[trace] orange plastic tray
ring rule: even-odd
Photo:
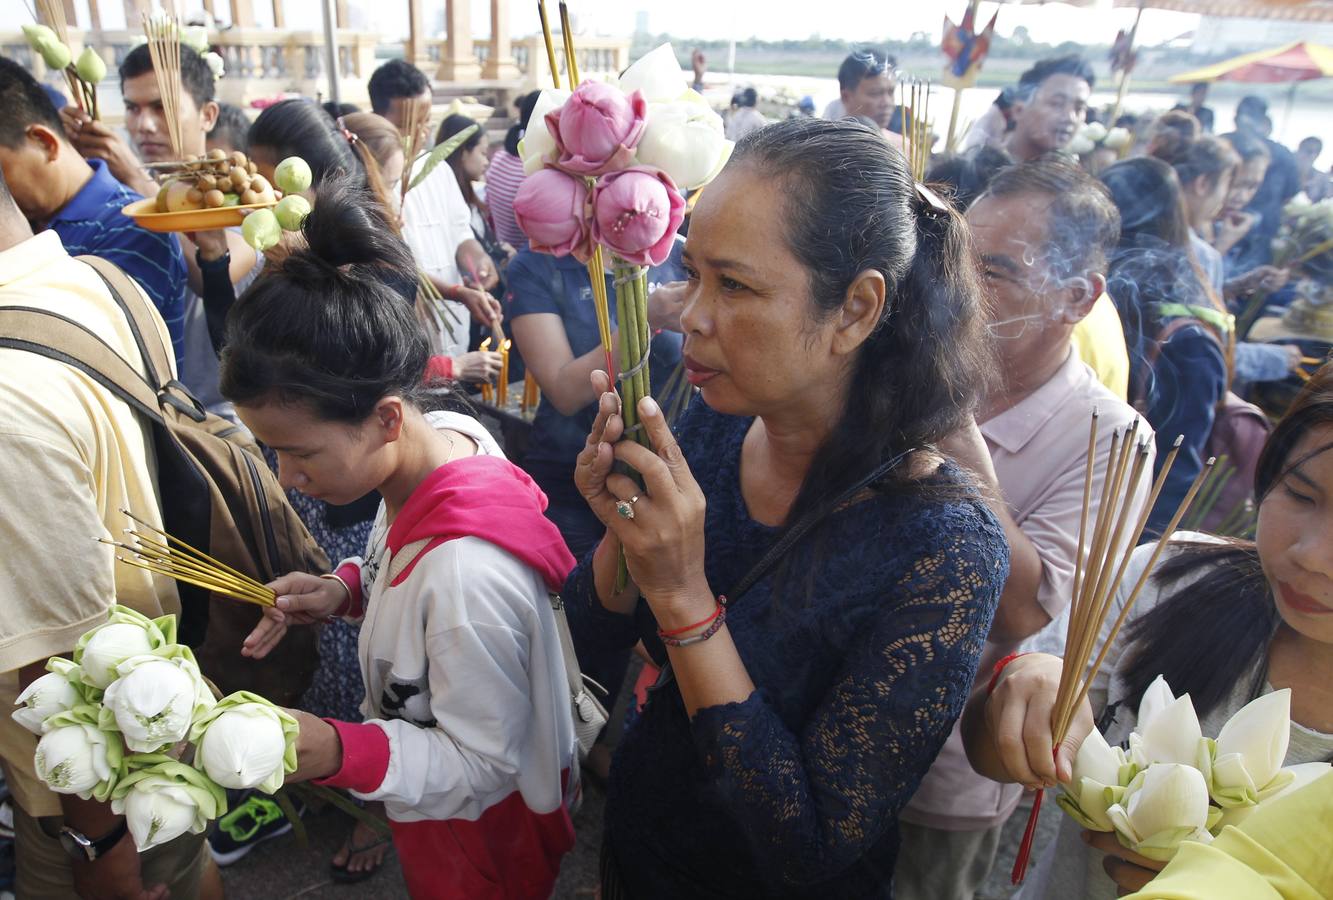
[[[147,230],[162,233],[214,230],[241,225],[244,220],[243,210],[254,210],[274,207],[277,203],[224,207],[209,209],[162,213],[156,212],[156,198],[137,201],[124,207],[122,213],[134,219],[136,223]]]

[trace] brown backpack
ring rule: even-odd
[[[0,308],[0,347],[30,351],[77,368],[138,412],[151,425],[164,527],[169,533],[263,583],[290,571],[327,572],[327,559],[296,514],[248,432],[208,412],[171,373],[171,354],[140,291],[122,270],[99,257],[78,257],[98,273],[125,315],[144,364],[146,377],[90,330],[54,312],[24,307]],[[241,643],[262,615],[258,607],[213,595],[203,589],[178,582],[182,611],[178,638],[193,648],[203,672],[224,692],[248,689],[282,705],[294,705],[313,679],[318,660],[316,628],[291,629],[276,652],[259,661],[240,655]]]

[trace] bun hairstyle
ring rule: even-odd
[[[779,122],[749,135],[736,146],[731,165],[755,166],[786,198],[787,246],[807,270],[812,318],[820,322],[838,313],[854,280],[867,269],[880,272],[886,280],[886,302],[880,323],[861,348],[851,369],[852,385],[840,421],[815,458],[788,517],[792,520],[828,501],[902,450],[932,446],[963,426],[972,414],[987,371],[977,263],[964,219],[948,205],[919,191],[902,155],[888,145],[878,132],[853,121],[800,118]],[[898,466],[884,481],[907,489],[926,490],[910,481],[911,464]]]
[[[320,419],[359,425],[385,396],[396,395],[420,407],[430,396],[422,383],[430,353],[427,338],[410,307],[390,285],[415,276],[411,255],[403,241],[395,235],[382,208],[366,190],[344,179],[328,179],[318,188],[313,208],[302,229],[308,247],[294,251],[266,272],[240,297],[229,314],[220,385],[222,394],[235,404],[307,404]]]
[[[1199,139],[1202,133],[1201,125],[1195,117],[1186,111],[1172,110],[1159,115],[1153,122],[1146,151],[1148,156],[1154,156],[1170,163],[1193,142]]]
[[[1187,187],[1203,176],[1210,188],[1215,187],[1223,176],[1233,171],[1241,162],[1240,156],[1227,141],[1213,135],[1205,134],[1185,144],[1166,142],[1156,148],[1150,147],[1151,154],[1172,166],[1182,186]]]

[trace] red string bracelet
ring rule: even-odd
[[[712,623],[720,614],[725,602],[725,597],[719,597],[714,610],[710,615],[701,621],[672,630],[659,630],[659,635],[663,637],[675,637],[708,625]]]
[[[1018,658],[1022,656],[1028,655],[1028,652],[1016,652],[1008,655],[997,662],[994,667],[987,689],[987,696],[991,696],[996,688],[1000,677],[1004,669],[1011,663]]]

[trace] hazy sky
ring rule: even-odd
[[[815,33],[827,37],[857,40],[880,38],[906,39],[919,30],[938,36],[945,14],[961,17],[967,0],[820,0],[816,3],[779,0],[569,0],[579,30],[624,35],[634,30],[637,11],[648,10],[649,30],[687,37],[743,39],[752,36],[767,39],[805,38]],[[1026,26],[1034,39],[1049,42],[1084,39],[1090,42],[1110,43],[1117,29],[1130,27],[1134,10],[1111,8],[1111,0],[1094,0],[1094,8],[1080,9],[1056,2],[1038,6],[1007,5],[1001,9],[997,31],[1009,35],[1017,25]],[[395,37],[407,30],[407,0],[348,0],[359,21],[371,21],[386,36]],[[1195,28],[1199,17],[1147,9],[1139,32],[1144,43],[1160,43]],[[515,36],[536,32],[539,28],[535,4],[527,0],[510,2],[511,30]],[[32,0],[0,0],[0,30],[13,30],[30,19],[25,9]],[[319,23],[319,0],[284,0],[288,22]],[[489,34],[489,0],[472,0],[474,34]],[[106,28],[124,27],[123,3],[105,0],[100,5]],[[421,0],[428,25],[441,17],[445,0]],[[252,0],[261,24],[271,24],[271,0]],[[187,13],[203,7],[197,0],[180,0],[180,8]],[[74,0],[82,22],[87,22],[87,0]],[[997,8],[994,2],[982,2],[982,16],[986,18]],[[229,0],[215,0],[215,7],[227,9]]]

